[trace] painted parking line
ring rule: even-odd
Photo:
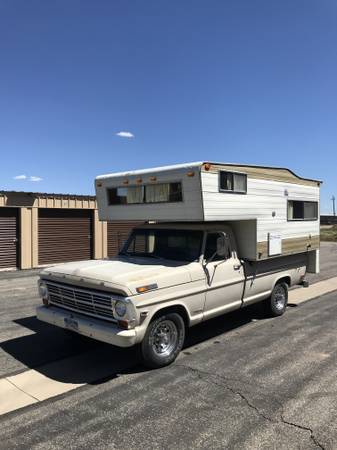
[[[320,296],[337,290],[337,276],[326,280],[315,283],[311,285],[307,288],[302,288],[296,289],[289,291],[289,296],[288,303],[297,305],[309,300],[316,298]]]

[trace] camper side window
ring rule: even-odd
[[[289,200],[288,203],[288,221],[299,220],[318,220],[318,202],[301,201],[297,201]]]
[[[247,194],[247,175],[239,173],[223,171],[219,171],[219,190],[225,192],[242,193]]]
[[[181,202],[183,201],[182,190],[182,182],[174,182],[172,183],[163,183],[140,186],[116,187],[107,189],[108,203],[110,205],[126,205],[131,204],[154,203],[164,203]]]

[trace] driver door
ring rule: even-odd
[[[242,264],[231,247],[230,239],[223,232],[210,232],[207,234],[204,254],[204,260],[206,276],[206,295],[204,313],[204,318],[207,319],[238,308],[241,306],[244,284],[244,276]],[[223,239],[224,235],[226,243],[226,251],[224,256],[217,255],[217,242],[219,238]]]

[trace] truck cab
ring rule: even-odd
[[[139,344],[144,364],[150,367],[160,367],[173,362],[182,348],[188,328],[200,322],[259,301],[264,301],[269,313],[274,316],[282,315],[286,309],[288,287],[303,280],[306,270],[305,257],[293,257],[292,262],[279,259],[272,264],[254,263],[243,260],[238,253],[236,239],[231,227],[224,223],[148,223],[134,229],[117,257],[112,259],[64,264],[42,270],[38,287],[44,304],[37,309],[37,317],[41,320],[89,337],[123,347]]]

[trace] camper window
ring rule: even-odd
[[[223,171],[219,171],[219,190],[222,192],[245,193],[247,192],[247,175],[239,173]]]
[[[182,201],[182,187],[180,181],[175,183],[165,183],[150,185],[145,185],[145,202],[148,203],[175,202],[179,202]]]
[[[109,205],[136,204],[143,203],[144,191],[144,186],[132,186],[130,187],[126,187],[110,188],[107,190],[108,198]]]
[[[182,186],[181,182],[176,182],[174,183],[164,183],[141,186],[134,186],[110,188],[107,189],[108,201],[109,205],[122,205],[131,204],[154,203],[182,202]]]
[[[299,220],[318,220],[318,202],[298,201],[288,200],[288,221]]]

